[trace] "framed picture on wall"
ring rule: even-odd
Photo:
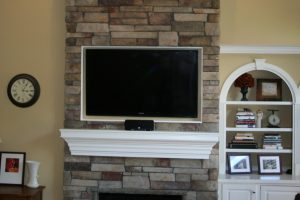
[[[258,155],[258,164],[259,174],[280,174],[282,173],[281,166],[281,160],[279,155]]]
[[[282,80],[280,79],[257,79],[257,87],[256,100],[259,101],[281,101],[282,99]]]
[[[228,166],[228,172],[231,174],[245,174],[250,173],[252,172],[251,163],[251,159],[250,154],[227,154]]]
[[[0,184],[4,184],[23,185],[24,183],[24,175],[25,163],[26,153],[22,152],[0,152],[0,163],[1,161],[0,170]]]

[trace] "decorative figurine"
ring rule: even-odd
[[[256,126],[257,128],[261,128],[262,126],[261,121],[262,123],[263,113],[261,110],[257,110],[256,115],[257,117],[256,122]]]

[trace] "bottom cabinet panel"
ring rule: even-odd
[[[256,200],[257,192],[257,190],[256,185],[244,185],[238,184],[240,185],[234,184],[225,184],[223,185],[222,196],[222,200]]]
[[[262,186],[261,189],[261,200],[294,200],[297,193],[300,193],[300,187],[296,187],[290,186],[292,187],[286,186]]]

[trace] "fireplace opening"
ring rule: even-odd
[[[180,195],[169,195],[145,194],[133,194],[115,193],[99,193],[99,200],[182,200],[182,196]]]

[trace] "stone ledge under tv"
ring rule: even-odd
[[[71,155],[92,156],[130,157],[157,158],[169,158],[192,159],[209,159],[213,147],[218,141],[218,133],[214,132],[184,132],[150,131],[128,131],[118,130],[74,129],[60,129],[61,136],[67,143],[70,149]]]

